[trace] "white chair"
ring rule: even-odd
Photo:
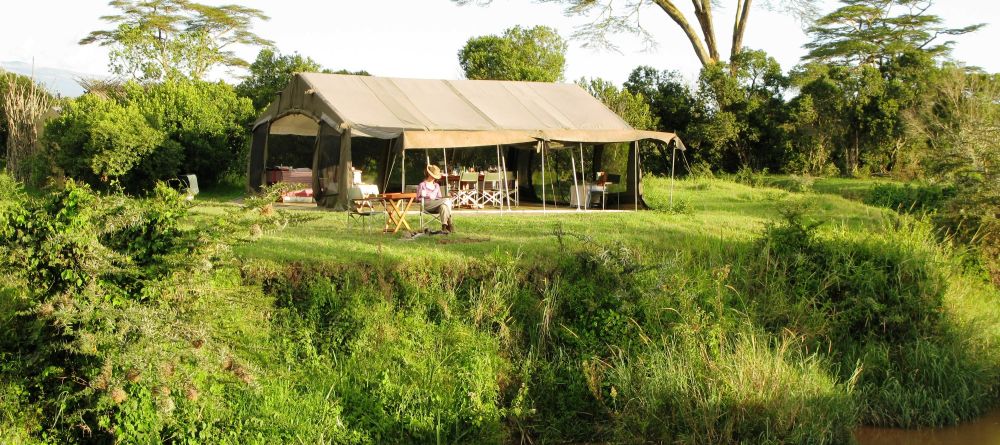
[[[498,207],[503,207],[503,183],[501,173],[497,172],[488,172],[484,175],[483,188],[481,194],[481,203],[484,205],[492,205]]]
[[[463,172],[460,177],[458,189],[455,194],[455,205],[459,207],[476,207],[480,206],[479,176],[478,172]]]

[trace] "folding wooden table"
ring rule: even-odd
[[[401,227],[405,227],[409,231],[413,230],[406,221],[406,214],[417,197],[417,193],[386,193],[380,196],[384,200],[388,218],[384,230],[386,232],[397,233]]]

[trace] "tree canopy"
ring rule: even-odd
[[[809,52],[804,59],[808,61],[820,61],[852,66],[867,65],[883,66],[891,60],[909,53],[921,52],[932,57],[940,56],[948,53],[953,41],[937,42],[939,37],[965,34],[981,28],[982,24],[972,25],[960,28],[948,28],[941,25],[941,18],[928,12],[933,3],[929,0],[841,0],[842,6],[834,11],[816,20],[808,31],[813,40],[805,45]]]
[[[253,21],[269,19],[260,10],[233,4],[218,6],[211,6],[186,0],[112,0],[109,5],[119,10],[118,14],[101,17],[113,27],[109,29],[93,31],[78,43],[82,45],[97,43],[111,48],[109,65],[113,73],[139,80],[159,80],[181,76],[199,81],[215,67],[245,67],[249,63],[235,55],[233,48],[238,45],[261,46],[268,47],[272,43],[252,32]]]
[[[483,79],[552,82],[564,81],[566,42],[554,29],[544,26],[529,28],[515,26],[504,31],[502,35],[490,35],[470,38],[458,54],[460,64],[467,78],[472,79]]]

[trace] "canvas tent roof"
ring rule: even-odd
[[[256,125],[271,122],[269,133],[315,136],[317,122],[321,120],[338,131],[351,128],[351,135],[384,139],[401,138],[402,149],[473,147],[533,143],[540,140],[562,142],[602,143],[625,142],[648,139],[667,143],[678,140],[677,148],[684,148],[673,133],[636,130],[579,86],[572,84],[477,80],[430,80],[310,73],[296,74],[289,85],[261,116]]]

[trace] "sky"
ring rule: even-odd
[[[470,37],[498,33],[511,26],[549,25],[568,38],[577,26],[587,22],[585,17],[566,17],[560,5],[526,0],[495,0],[488,6],[459,6],[450,0],[234,0],[239,3],[262,10],[271,20],[255,24],[254,31],[273,42],[281,53],[299,52],[332,69],[365,70],[375,75],[395,77],[461,79],[457,53]],[[93,30],[108,27],[99,17],[114,12],[104,0],[34,0],[5,2],[0,37],[0,62],[34,62],[35,66],[64,69],[91,75],[107,75],[107,49],[95,45],[81,46],[76,43]],[[568,82],[584,77],[601,77],[621,85],[635,66],[644,65],[678,71],[691,82],[696,78],[700,65],[687,39],[666,14],[652,5],[642,10],[641,24],[653,34],[657,47],[647,51],[635,36],[622,35],[612,39],[620,48],[619,52],[586,48],[578,41],[571,41],[567,56],[566,78]],[[985,22],[987,26],[975,34],[957,37],[952,57],[991,72],[1000,72],[1000,58],[995,45],[1000,41],[1000,28],[992,23],[1000,19],[1000,2],[989,0],[938,0],[932,10],[944,19],[946,25],[956,27]],[[750,16],[744,46],[768,51],[786,71],[798,63],[805,51],[802,47],[808,40],[801,23],[791,16],[756,6]],[[719,32],[720,52],[728,55],[733,10],[724,8],[716,11],[716,26]],[[258,49],[240,48],[237,54],[252,62]],[[214,75],[235,82],[241,72]],[[827,0],[823,12],[831,11],[837,3]],[[209,4],[232,3],[209,0],[202,1]],[[735,2],[723,0],[724,6]]]

